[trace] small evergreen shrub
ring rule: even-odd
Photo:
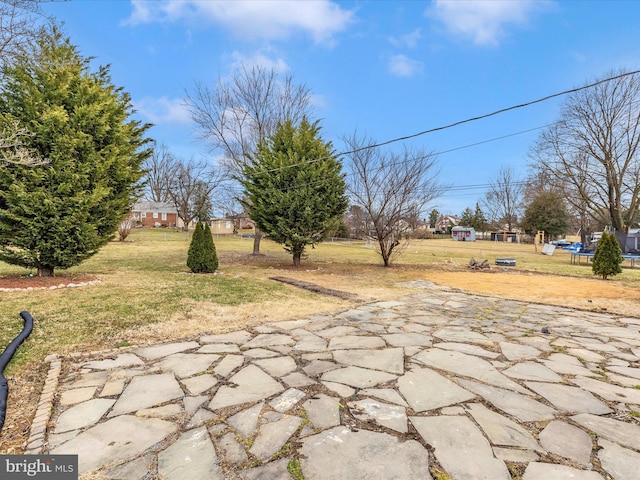
[[[209,225],[202,222],[198,222],[193,234],[188,252],[187,265],[193,273],[212,273],[216,271],[218,267],[218,260],[215,246]]]
[[[612,276],[622,272],[621,264],[623,261],[622,253],[618,241],[613,233],[609,234],[603,231],[601,238],[598,241],[592,264],[593,274],[602,276],[603,279],[607,279],[608,276]]]

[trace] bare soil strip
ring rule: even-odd
[[[324,295],[333,296],[345,300],[352,300],[357,299],[357,295],[352,293],[323,287],[313,283],[280,276],[275,276],[273,277],[268,277],[272,280],[291,285],[316,293]]]

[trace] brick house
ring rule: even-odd
[[[132,210],[133,220],[137,226],[150,227],[182,227],[182,222],[177,213],[177,210],[173,204],[168,202],[159,202],[144,201],[134,204]]]

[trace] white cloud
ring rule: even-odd
[[[190,114],[182,99],[171,99],[164,96],[159,98],[145,97],[137,101],[133,101],[134,107],[138,114],[155,124],[180,123],[189,123],[191,120]]]
[[[310,96],[310,102],[312,106],[319,109],[323,109],[327,107],[328,103],[327,99],[323,96],[319,94],[314,94],[313,92]]]
[[[525,25],[533,14],[546,9],[553,3],[548,0],[485,0],[481,1],[473,0],[433,0],[432,7],[427,10],[426,15],[434,17],[443,23],[452,34],[472,39],[477,45],[496,45],[506,34],[506,27],[513,25]]]
[[[422,33],[420,27],[412,32],[406,34],[399,37],[390,37],[389,40],[391,44],[397,47],[402,47],[415,48],[422,37]]]
[[[232,60],[231,66],[233,71],[240,67],[245,66],[252,67],[250,66],[263,67],[269,70],[273,69],[276,73],[284,73],[289,71],[289,65],[281,58],[275,58],[271,57],[264,51],[260,51],[248,56],[236,51],[231,54]]]
[[[391,57],[389,63],[389,70],[394,75],[404,77],[411,77],[422,72],[423,66],[422,62],[417,61],[410,58],[405,55],[399,54]]]
[[[354,11],[341,8],[338,4],[328,0],[302,1],[274,0],[255,1],[237,0],[233,1],[225,0],[161,0],[154,1],[132,0],[133,12],[125,24],[136,25],[141,23],[187,21],[192,23],[213,22],[221,24],[243,38],[258,39],[285,39],[299,32],[308,33],[316,43],[331,43],[334,35],[346,29],[353,20]]]

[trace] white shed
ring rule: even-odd
[[[455,241],[476,241],[476,233],[474,228],[469,227],[456,226],[452,228],[452,239]]]
[[[626,237],[626,253],[637,254],[640,250],[640,229],[629,229],[628,233]]]

